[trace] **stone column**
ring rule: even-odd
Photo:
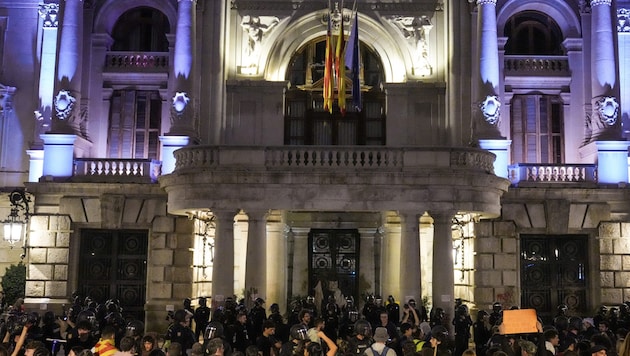
[[[452,321],[454,314],[454,278],[452,233],[451,230],[453,214],[449,212],[440,212],[431,214],[434,220],[434,230],[433,253],[434,262],[432,271],[433,303],[433,308],[440,307],[446,312],[445,325],[449,330],[450,335],[453,335],[452,331]]]
[[[473,118],[473,139],[498,139],[502,138],[497,126],[499,121],[501,103],[498,95],[499,91],[499,61],[497,27],[496,16],[496,4],[497,0],[477,0],[478,14],[477,37],[479,61],[479,75],[477,89],[477,103],[480,109],[475,111]]]
[[[36,122],[33,142],[31,145],[31,150],[43,150],[43,142],[39,136],[51,129],[51,121],[53,114],[53,101],[55,81],[55,69],[57,54],[58,21],[59,17],[59,3],[39,4],[39,14],[42,19],[41,24],[41,59],[39,82],[39,102],[35,112],[35,118]]]
[[[212,299],[221,305],[226,298],[234,295],[234,220],[235,212],[222,210],[220,211],[213,211],[213,215],[216,217],[214,256],[212,276]]]
[[[619,113],[617,75],[616,71],[617,65],[615,57],[615,47],[613,33],[613,26],[611,10],[612,0],[591,0],[591,73],[592,77],[591,82],[593,113],[591,120],[592,134],[592,140],[617,140],[621,138],[621,125],[618,119]]]
[[[279,304],[281,310],[286,310],[287,304],[287,277],[287,258],[288,254],[287,237],[289,230],[282,219],[279,221],[268,221],[267,242],[265,250],[270,254],[271,258],[266,258],[267,274],[273,278],[266,278],[266,291],[265,300],[269,306],[274,302]]]
[[[410,297],[420,301],[421,294],[420,263],[419,223],[419,215],[414,212],[399,212],[401,224],[401,237],[400,270],[401,274],[400,281],[400,295],[395,297],[401,300],[408,300]]]
[[[78,134],[84,119],[80,112],[81,94],[82,50],[83,26],[83,0],[63,0],[60,5],[62,14],[55,88],[55,96],[54,100],[55,114],[52,120],[51,133]]]
[[[248,217],[247,249],[246,252],[247,260],[245,274],[245,289],[249,291],[251,287],[257,290],[256,294],[264,299],[267,298],[266,291],[266,280],[267,264],[266,257],[267,253],[266,244],[267,235],[266,222],[267,210],[246,210]]]
[[[174,73],[174,95],[172,99],[171,122],[170,135],[197,137],[197,133],[195,129],[196,112],[194,94],[194,80],[195,36],[196,8],[197,0],[178,0],[178,5],[174,59],[173,67]]]

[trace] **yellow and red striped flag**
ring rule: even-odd
[[[345,45],[344,31],[343,20],[343,1],[341,6],[342,14],[339,26],[339,31],[336,50],[335,59],[337,80],[338,104],[341,114],[345,116],[346,108],[345,78],[345,59],[344,61],[345,53],[344,55]]]
[[[329,11],[327,30],[326,40],[325,63],[324,73],[323,96],[323,104],[324,109],[332,113],[333,109],[333,94],[334,90],[333,67],[333,51],[332,38],[331,19],[331,15]]]

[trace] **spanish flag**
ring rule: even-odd
[[[323,105],[324,109],[332,113],[333,109],[333,94],[334,90],[333,67],[333,47],[332,40],[331,17],[329,12],[328,20],[326,40],[325,61],[324,78],[323,89]]]
[[[341,20],[339,26],[339,32],[337,42],[336,52],[335,57],[338,97],[338,104],[341,114],[345,116],[346,109],[346,105],[345,80],[344,82],[345,74],[345,57],[344,53],[345,47],[344,28],[343,23],[343,1],[342,4],[342,13]]]

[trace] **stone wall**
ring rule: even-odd
[[[511,222],[495,221],[482,221],[476,225],[475,232],[476,236],[475,243],[475,273],[474,277],[476,286],[474,294],[475,303],[478,309],[491,309],[492,304],[497,301],[506,309],[514,305],[520,305],[519,295],[520,283],[518,278],[519,270],[518,263],[519,259],[515,225]]]
[[[626,222],[604,222],[600,224],[598,231],[599,235],[598,241],[599,255],[599,268],[601,295],[601,304],[612,305],[617,305],[625,301],[630,300],[630,223]],[[596,277],[594,283],[596,283]]]

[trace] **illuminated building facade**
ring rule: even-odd
[[[601,304],[618,304],[630,298],[630,196],[628,192],[628,135],[630,96],[630,0],[461,0],[357,1],[362,107],[342,114],[335,102],[332,115],[324,110],[323,86],[328,18],[334,34],[342,23],[348,37],[355,15],[350,1],[328,5],[328,1],[240,0],[225,1],[169,0],[0,0],[0,186],[7,191],[24,187],[33,201],[25,245],[27,268],[26,301],[30,308],[60,309],[75,289],[100,301],[118,297],[127,311],[144,316],[150,329],[163,327],[166,310],[179,307],[184,297],[210,296],[215,307],[229,296],[260,297],[286,308],[291,300],[308,295],[394,296],[398,301],[427,297],[432,307],[442,307],[451,315],[456,297],[477,309],[487,309],[493,302],[537,308],[542,316],[552,315],[557,304],[566,303],[573,314],[585,316]],[[2,262],[17,263],[21,250],[4,242]],[[1,216],[9,215],[9,200],[0,205]]]

